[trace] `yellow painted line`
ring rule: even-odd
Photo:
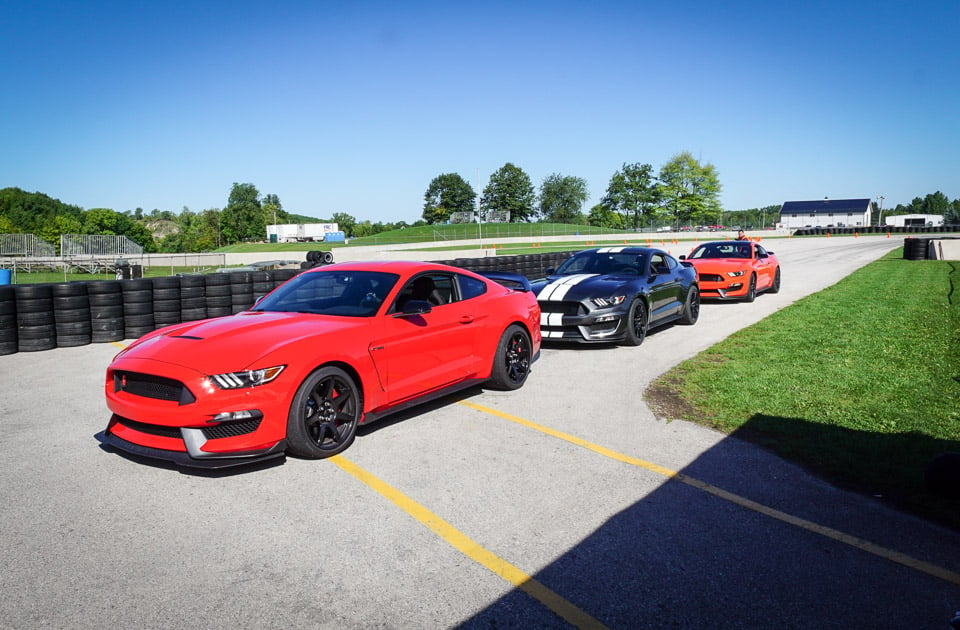
[[[501,418],[582,447],[612,459],[648,470],[698,489],[730,502],[813,533],[817,534],[879,557],[960,586],[960,574],[939,566],[923,561],[820,524],[780,511],[727,491],[700,480],[641,459],[632,457],[537,423],[468,401],[459,401],[460,404],[480,412]]]
[[[603,624],[556,593],[517,567],[484,548],[436,514],[369,472],[346,459],[340,454],[328,460],[383,496],[463,554],[534,598],[572,625],[579,628],[604,629]]]

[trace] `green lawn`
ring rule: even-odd
[[[899,248],[828,289],[803,299],[692,358],[660,378],[648,389],[647,399],[660,415],[694,421],[758,443],[841,485],[884,498],[903,507],[960,527],[960,503],[931,495],[924,489],[924,470],[931,457],[946,451],[960,451],[960,302],[956,290],[960,280],[957,264],[949,261],[905,261]]]

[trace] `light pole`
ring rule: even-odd
[[[878,196],[878,213],[879,211],[878,220],[878,226],[882,228],[882,207],[884,199],[883,195]]]

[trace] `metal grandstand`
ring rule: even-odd
[[[32,234],[0,234],[0,267],[11,267],[29,271],[40,269],[82,269],[91,273],[115,270],[120,259],[143,256],[143,247],[124,236],[112,235],[91,235],[63,234],[60,238],[60,255],[54,245]]]
[[[105,270],[114,270],[118,260],[127,257],[138,257],[143,255],[143,247],[123,235],[95,235],[61,234],[61,256],[65,263],[71,267],[80,268],[95,273]]]
[[[0,234],[0,256],[55,257],[56,253],[54,245],[32,234]]]

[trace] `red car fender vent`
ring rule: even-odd
[[[176,402],[180,405],[190,404],[196,401],[192,393],[180,382],[173,379],[151,375],[133,372],[115,371],[114,376],[114,392],[125,392],[132,395],[147,398]]]
[[[239,436],[255,432],[259,427],[263,417],[249,420],[236,422],[226,422],[213,426],[201,428],[203,434],[208,440]]]

